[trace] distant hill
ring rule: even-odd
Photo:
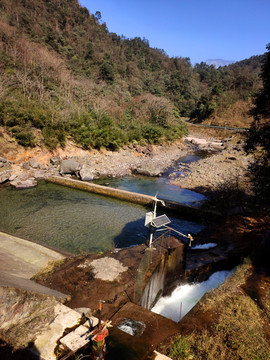
[[[214,65],[215,67],[216,68],[217,68],[221,66],[226,66],[234,63],[237,61],[231,60],[215,59],[208,59],[207,61],[206,59],[206,64],[210,66],[210,65]]]
[[[106,147],[114,150],[127,143],[157,143],[181,138],[186,130],[180,117],[191,117],[196,121],[202,121],[218,116],[221,120],[227,109],[231,109],[234,104],[244,104],[246,108],[251,98],[261,85],[259,75],[263,56],[258,56],[224,67],[215,68],[204,63],[192,66],[189,58],[177,57],[170,58],[163,50],[151,48],[147,39],[138,37],[130,38],[110,32],[100,13],[92,14],[75,0],[0,0],[0,125],[23,146],[44,145],[51,149],[60,145],[64,146],[68,137],[86,149]]]

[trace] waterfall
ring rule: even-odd
[[[180,310],[181,312],[181,318],[187,314],[196,304],[206,292],[218,287],[226,280],[226,278],[232,274],[234,270],[229,271],[220,271],[216,272],[210,276],[208,280],[200,283],[188,284],[180,285],[174,290],[170,296],[162,297],[151,310],[154,312],[171,319],[176,322],[178,322],[180,317]]]

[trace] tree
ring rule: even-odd
[[[104,80],[110,83],[111,83],[114,81],[115,75],[113,64],[109,61],[105,60],[101,63],[99,68],[101,77]]]
[[[96,11],[95,16],[96,21],[99,23],[101,23],[102,20],[102,16],[100,11]]]
[[[266,47],[268,51],[265,54],[264,62],[262,66],[262,70],[261,75],[263,83],[263,87],[257,95],[255,99],[255,105],[251,112],[254,118],[254,120],[247,136],[246,149],[247,153],[252,153],[254,156],[254,162],[250,167],[250,173],[255,193],[263,199],[264,201],[269,202],[270,198],[270,43]]]

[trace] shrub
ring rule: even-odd
[[[30,131],[31,130],[25,130],[22,128],[18,127],[14,127],[12,130],[12,132],[15,136],[15,137],[19,144],[25,147],[33,147],[37,144],[35,144],[35,140],[33,136]]]
[[[157,144],[160,140],[163,134],[162,128],[161,128],[158,126],[149,124],[142,127],[142,134],[143,138],[147,140],[149,143],[153,144]]]
[[[186,359],[189,357],[190,345],[186,338],[180,335],[179,336],[175,342],[173,344],[170,350],[169,356],[175,359]]]
[[[113,64],[106,60],[104,60],[100,65],[99,69],[101,78],[106,81],[110,83],[112,83],[114,80],[115,76],[114,67],[113,69]]]

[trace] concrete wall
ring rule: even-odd
[[[169,247],[167,251],[161,257],[159,263],[153,272],[152,275],[144,289],[142,296],[140,300],[140,305],[145,308],[150,309],[154,306],[158,299],[163,295],[171,292],[180,281],[184,279],[185,275],[185,252],[186,244],[180,242],[175,239],[176,246],[173,248]],[[158,251],[158,247],[157,249],[154,251]]]
[[[78,180],[56,176],[55,177],[51,177],[47,179],[47,181],[53,183],[62,185],[98,194],[115,198],[122,200],[131,202],[144,205],[149,206],[153,204],[153,197],[148,195],[140,194],[127,191],[119,189],[117,189],[88,182],[85,182]]]
[[[59,176],[55,176],[47,179],[47,181],[53,183],[98,194],[101,195],[116,198],[121,200],[143,205],[145,206],[152,207],[153,203],[153,196],[146,195],[132,192],[128,191],[100,185],[64,177]],[[219,214],[210,212],[199,208],[171,201],[165,199],[165,207],[162,207],[162,209],[177,212],[178,215],[200,221],[209,217],[213,221],[214,219],[219,217]]]

